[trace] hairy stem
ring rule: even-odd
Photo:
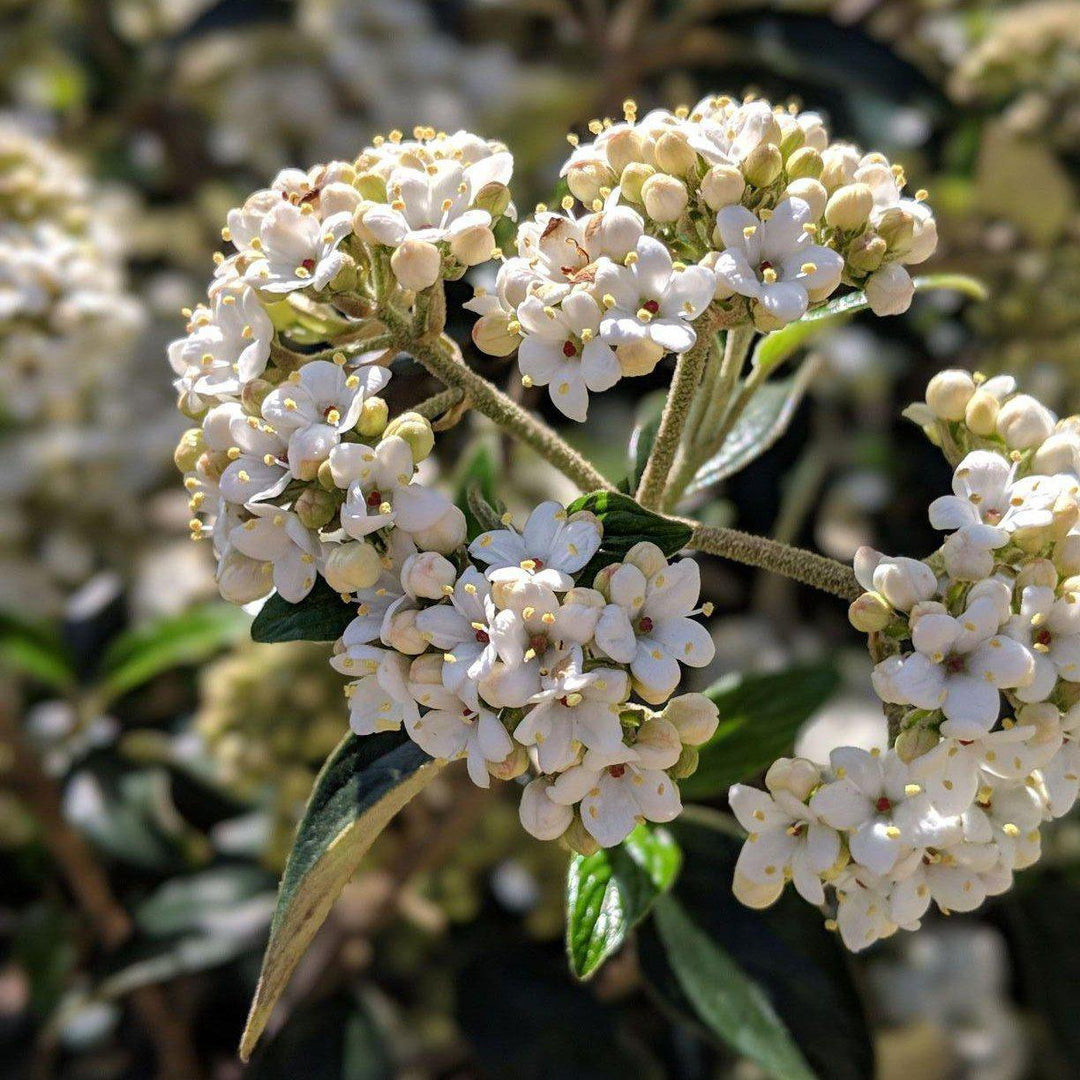
[[[849,601],[854,600],[862,591],[851,568],[833,559],[777,541],[728,528],[707,526],[688,521],[694,531],[688,546],[692,548],[776,573]]]
[[[442,415],[464,400],[465,394],[460,388],[452,387],[433,395],[414,406],[411,411],[416,413],[431,421]]]
[[[712,334],[701,329],[697,341],[692,348],[679,355],[654,444],[650,452],[636,495],[637,502],[649,510],[659,506],[671,467],[674,459],[713,344]]]
[[[524,442],[578,485],[581,491],[614,490],[614,486],[583,457],[553,431],[530,414],[487,380],[466,365],[455,342],[446,335],[433,332],[430,319],[420,326],[389,307],[382,314],[395,346],[408,353],[448,387],[464,391],[475,409]],[[429,306],[437,311],[438,301],[434,298],[424,304],[424,312]],[[441,319],[434,325],[441,329]]]

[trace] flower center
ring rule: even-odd
[[[538,558],[534,557],[531,561],[533,562],[535,571],[539,571],[544,569],[545,565],[544,561]]]
[[[655,300],[647,300],[642,306],[645,310],[654,315],[657,314],[660,308],[659,302]]]
[[[562,351],[565,357],[570,358],[577,356],[577,348],[572,340],[567,339],[562,346]]]
[[[654,628],[654,624],[651,618],[646,616],[641,618],[638,623],[638,630],[643,634],[650,634]]]
[[[892,808],[892,804],[891,800],[883,796],[876,801],[875,806],[879,813],[888,813]]]
[[[480,629],[475,630],[475,640],[480,643],[485,644],[490,643],[490,635],[486,630]]]
[[[617,764],[615,765],[609,766],[608,771],[611,776],[617,779],[623,777],[626,771],[626,766],[623,764]]]
[[[381,505],[382,501],[381,491],[374,489],[367,495],[366,504],[370,507],[377,507]]]
[[[946,671],[950,674],[958,674],[964,672],[966,665],[966,657],[959,654],[952,654],[944,660],[943,665]]]
[[[1034,643],[1045,647],[1049,647],[1053,639],[1051,632],[1045,628],[1041,628],[1034,636]]]
[[[309,272],[313,271],[316,265],[316,260],[310,257],[302,260],[300,266]]]
[[[529,648],[539,655],[543,654],[547,650],[548,644],[548,640],[546,636],[542,634],[535,634],[529,638]]]

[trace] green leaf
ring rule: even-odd
[[[719,709],[719,726],[710,741],[700,748],[698,769],[689,777],[679,782],[684,799],[705,799],[725,794],[731,784],[754,777],[777,758],[789,752],[800,726],[823,705],[839,686],[839,676],[831,662],[792,667],[778,672],[737,674],[723,678],[705,693]]]
[[[649,541],[661,548],[667,556],[674,555],[688,543],[692,533],[690,527],[645,509],[629,496],[618,492],[600,491],[580,497],[567,508],[570,514],[588,510],[600,519],[604,529],[601,550],[614,555],[623,555],[638,542]]]
[[[607,958],[620,948],[630,930],[646,916],[657,898],[671,887],[680,866],[681,854],[668,831],[639,825],[618,847],[600,850],[591,856],[574,855],[568,867],[566,945],[572,974],[581,979],[588,979]]]
[[[188,611],[178,616],[160,619],[123,635],[114,642],[105,654],[100,679],[100,690],[105,705],[174,667],[197,664],[239,640],[248,631],[249,619],[240,609],[226,604],[207,604]]]
[[[23,619],[10,612],[0,612],[0,668],[20,673],[54,690],[69,690],[77,681],[72,660],[59,635],[52,627]]]
[[[490,507],[499,512],[501,507],[497,492],[497,479],[500,469],[498,463],[497,445],[493,447],[490,440],[485,439],[478,444],[471,456],[467,458],[457,478],[456,486],[457,494],[456,503],[466,516],[467,537],[470,542],[491,526],[484,523],[477,518],[470,497],[470,491],[476,491]]]
[[[761,987],[747,977],[729,955],[697,927],[675,898],[665,896],[656,905],[655,916],[659,934],[676,979],[701,1021],[731,1047],[757,1064],[774,1080],[817,1080]]]
[[[795,353],[800,347],[824,331],[839,324],[870,305],[861,290],[847,294],[810,311],[799,320],[763,337],[754,351],[753,365],[771,370]],[[957,291],[977,301],[985,301],[988,296],[987,290],[978,280],[963,274],[942,273],[916,277],[913,282],[916,292],[938,289]]]
[[[631,435],[628,448],[628,459],[629,485],[631,490],[636,490],[655,442],[661,420],[664,397],[663,392],[649,395],[639,403],[634,428]]]
[[[325,763],[317,777],[282,878],[267,951],[240,1048],[241,1058],[248,1059],[299,959],[328,914],[339,893],[357,869],[365,853],[395,814],[435,776],[441,768],[402,732],[387,732],[364,737],[346,736]]]
[[[848,957],[834,935],[825,930],[822,915],[790,890],[771,908],[762,912],[748,909],[736,900],[731,890],[735,862],[742,845],[741,833],[729,816],[691,806],[668,827],[685,854],[683,868],[670,895],[659,900],[652,918],[639,927],[637,946],[643,974],[664,1005],[698,1029],[730,1045],[784,1080],[807,1076],[807,1067],[824,1080],[870,1080],[874,1075],[874,1053],[860,999],[851,976]],[[797,1065],[788,1061],[791,1041],[798,1047],[802,1058]],[[721,1025],[735,1016],[738,1030]],[[748,1000],[747,982],[755,988]],[[769,1023],[770,1013],[781,1026]]]
[[[716,455],[699,468],[687,490],[688,495],[711,486],[740,471],[772,447],[789,427],[806,392],[820,365],[810,360],[806,361],[792,376],[763,383],[753,395]]]
[[[301,640],[312,641],[336,641],[356,615],[355,606],[345,602],[320,575],[308,596],[298,604],[289,603],[276,593],[268,599],[252,623],[251,636],[254,641],[266,643]]]

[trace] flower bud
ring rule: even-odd
[[[924,755],[940,744],[940,737],[937,732],[922,725],[918,724],[901,731],[895,742],[895,749],[898,756],[906,764]]]
[[[388,416],[388,406],[386,401],[376,396],[364,399],[360,415],[354,429],[365,438],[377,438],[385,432]]]
[[[325,218],[340,212],[347,212],[351,214],[357,209],[363,197],[353,184],[338,181],[324,185],[319,192],[319,209],[321,216]]]
[[[413,659],[409,666],[408,681],[410,685],[410,691],[419,690],[413,695],[419,700],[422,696],[422,687],[442,686],[444,661],[442,655],[438,653],[424,653]]]
[[[854,566],[857,578],[863,586],[876,592],[893,608],[900,611],[909,611],[918,603],[928,600],[936,593],[937,579],[932,569],[920,560],[904,557],[886,557],[866,546],[859,548],[855,555]]]
[[[716,731],[718,724],[718,707],[702,693],[688,693],[672,698],[667,704],[662,714],[663,718],[675,727],[683,745],[696,746],[706,743]]]
[[[445,555],[451,554],[463,546],[467,533],[467,524],[464,514],[458,507],[448,503],[447,509],[435,524],[428,529],[414,531],[412,535],[415,542],[420,549],[438,552]]]
[[[182,473],[187,473],[194,470],[199,459],[204,450],[204,443],[203,432],[201,428],[190,428],[184,432],[179,441],[174,452],[174,462],[178,470]]]
[[[700,754],[698,748],[692,745],[684,745],[677,762],[666,771],[673,779],[678,780],[687,778],[695,773],[699,764]]]
[[[873,633],[883,630],[893,619],[893,611],[883,598],[876,593],[866,592],[857,598],[849,607],[848,615],[851,626],[863,633]]]
[[[391,617],[383,635],[384,641],[392,648],[405,655],[418,656],[427,649],[429,642],[428,637],[417,628],[418,611],[411,609],[398,611]]]
[[[333,547],[326,558],[323,575],[330,586],[336,591],[342,593],[351,593],[374,585],[382,571],[381,560],[377,551],[372,545],[364,541],[351,541]]]
[[[241,392],[241,401],[245,410],[252,415],[260,414],[264,399],[276,388],[270,382],[261,378],[254,378],[243,385]]]
[[[939,372],[928,383],[925,396],[926,402],[937,418],[952,421],[959,421],[965,418],[967,406],[975,392],[974,380],[969,372],[959,369],[950,369]]]
[[[757,146],[746,158],[743,163],[743,173],[747,181],[756,187],[765,187],[773,183],[780,175],[783,169],[783,158],[778,147],[768,143],[764,143]]]
[[[615,174],[621,174],[631,163],[640,163],[645,161],[646,155],[644,144],[638,132],[632,128],[626,128],[611,135],[604,144],[604,151],[608,162]]]
[[[627,377],[635,377],[650,374],[665,354],[664,349],[652,341],[646,340],[620,345],[616,349],[616,355],[619,362],[622,374]]]
[[[599,161],[582,161],[572,166],[567,174],[567,184],[574,197],[587,206],[591,206],[601,195],[601,189],[611,189],[616,184],[616,174],[605,164]]]
[[[781,139],[779,145],[781,153],[786,160],[805,146],[806,136],[801,126],[794,124],[788,130]]]
[[[272,563],[254,560],[235,551],[231,551],[222,560],[217,571],[216,578],[219,590],[223,598],[230,603],[241,605],[255,601],[267,595],[273,588]]]
[[[497,762],[487,761],[487,768],[490,775],[496,779],[507,781],[515,779],[525,773],[529,765],[528,754],[523,746],[517,745],[504,760]]]
[[[700,187],[701,193],[707,205],[713,210],[718,210],[722,207],[736,203],[740,200],[745,189],[746,183],[741,171],[734,166],[719,164],[709,169],[702,179]]]
[[[579,814],[575,813],[569,826],[560,838],[562,842],[575,853],[585,857],[595,854],[600,849],[600,845],[587,831]]]
[[[1080,534],[1070,533],[1055,544],[1053,555],[1054,562],[1060,574],[1064,576],[1071,576],[1080,574]]]
[[[311,529],[320,529],[334,519],[338,511],[339,499],[333,494],[319,487],[308,487],[295,499],[294,510],[303,525]]]
[[[622,196],[631,202],[639,204],[643,202],[642,190],[644,183],[656,173],[655,168],[643,162],[633,162],[624,167],[620,179],[620,188]]]
[[[328,491],[335,491],[337,487],[329,460],[321,463],[316,476],[317,480],[321,487]]]
[[[698,159],[697,153],[689,144],[683,134],[672,131],[662,133],[656,143],[654,155],[658,167],[666,173],[676,176],[686,176],[696,166]]]
[[[1065,473],[1080,474],[1080,438],[1072,431],[1056,431],[1039,446],[1032,458],[1032,468],[1035,473],[1046,475]]]
[[[972,539],[972,535],[963,529],[946,537],[942,547],[942,555],[946,570],[951,577],[960,581],[982,581],[992,574],[995,563],[994,550]]]
[[[1017,574],[1015,587],[1018,591],[1030,586],[1056,589],[1059,578],[1058,569],[1050,559],[1034,559],[1024,565]]]
[[[760,885],[736,870],[733,876],[732,889],[734,896],[745,906],[755,910],[763,910],[774,904],[783,891],[785,882],[783,875],[777,874],[778,881],[765,885]]]
[[[1053,432],[1055,421],[1053,414],[1044,406],[1030,395],[1018,394],[1002,405],[997,417],[996,430],[1009,448],[1022,450],[1039,446],[1046,441]]]
[[[828,226],[843,231],[856,231],[866,224],[873,209],[873,193],[866,183],[853,183],[837,189],[829,198],[825,211],[825,221]]]
[[[356,289],[358,278],[358,272],[357,265],[354,259],[346,253],[341,252],[342,262],[337,272],[327,284],[326,289],[332,293],[350,292]]]
[[[875,220],[875,230],[886,242],[891,253],[905,254],[911,247],[915,232],[915,219],[909,212],[897,207],[889,207]]]
[[[520,346],[521,338],[519,333],[510,331],[509,326],[512,317],[510,313],[502,310],[496,310],[480,317],[474,325],[472,331],[472,339],[480,350],[489,355],[503,357],[511,354]]]
[[[824,213],[828,198],[828,194],[823,186],[818,180],[810,178],[793,179],[784,191],[785,197],[792,198],[799,198],[806,202],[810,208],[812,220],[816,221],[820,219]]]
[[[219,481],[222,475],[231,462],[225,451],[205,451],[197,460],[195,470],[198,476],[211,483]]]
[[[595,258],[606,256],[621,263],[629,252],[635,250],[637,242],[644,232],[644,225],[639,215],[629,207],[617,206],[591,216],[585,228],[584,238],[590,257]]]
[[[786,162],[785,171],[790,181],[807,178],[817,180],[823,171],[823,164],[820,153],[811,147],[802,147],[791,155]]]
[[[376,173],[368,172],[358,176],[353,184],[362,198],[374,203],[385,203],[387,195],[386,180]]]
[[[548,792],[550,785],[548,779],[538,778],[528,784],[522,793],[519,809],[519,816],[524,829],[539,840],[554,840],[561,836],[570,826],[574,818],[572,808],[553,802],[550,798]]]
[[[383,439],[400,438],[408,444],[412,452],[414,463],[418,464],[429,456],[434,446],[434,434],[430,423],[426,418],[415,412],[407,412],[396,417],[387,424],[383,434]]]
[[[876,315],[883,316],[901,314],[909,308],[914,294],[914,286],[910,276],[903,266],[892,262],[884,266],[869,277],[864,286],[864,291],[870,307]]]
[[[666,769],[675,764],[681,752],[682,744],[679,733],[674,725],[662,717],[654,717],[641,725],[637,732],[634,747],[638,754],[638,760],[642,767],[649,769]]]
[[[888,249],[884,240],[868,230],[856,237],[847,249],[847,263],[857,274],[872,273],[880,268]]]
[[[204,399],[188,390],[180,392],[177,402],[178,411],[186,418],[197,421],[203,417],[207,411],[206,403]]]
[[[415,239],[407,239],[396,248],[391,257],[391,267],[398,282],[404,289],[415,292],[430,287],[439,279],[442,263],[440,252],[433,244]]]
[[[494,234],[488,226],[477,225],[452,236],[450,243],[450,251],[458,261],[466,266],[475,266],[491,260],[496,243]]]
[[[823,171],[819,178],[827,190],[831,192],[853,181],[855,173],[859,166],[860,155],[853,146],[842,144],[835,144],[822,151]]]
[[[770,792],[787,791],[800,801],[805,801],[813,790],[820,784],[822,778],[820,768],[812,762],[804,758],[780,758],[771,765],[765,776],[765,784]]]
[[[410,555],[404,562],[401,572],[401,585],[411,597],[435,600],[442,600],[447,594],[445,589],[453,587],[458,575],[453,564],[443,556],[432,550]]]
[[[664,570],[668,565],[662,549],[654,543],[646,540],[634,544],[623,556],[623,562],[637,567],[648,580],[657,574]],[[571,520],[576,519],[578,515],[574,515]]]
[[[492,181],[482,187],[477,194],[472,205],[476,208],[488,212],[493,220],[497,219],[503,215],[509,207],[511,199],[511,194],[507,185],[497,181]]]
[[[977,389],[968,402],[965,409],[964,422],[972,433],[981,437],[987,437],[995,434],[1000,405],[996,397],[981,389]]]
[[[656,222],[665,223],[677,221],[685,210],[688,202],[688,194],[685,184],[675,177],[659,173],[646,180],[642,186],[641,193],[647,214]]]

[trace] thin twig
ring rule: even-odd
[[[451,387],[428,398],[414,406],[411,411],[417,413],[430,421],[439,417],[463,401],[465,397],[464,391],[456,387]]]

